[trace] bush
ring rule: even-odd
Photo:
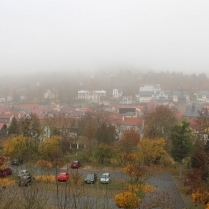
[[[55,183],[56,181],[56,177],[53,175],[42,175],[38,176],[35,176],[35,180],[39,181],[37,182],[51,183]]]
[[[115,201],[116,205],[120,208],[129,209],[131,209],[139,207],[140,203],[140,199],[136,194],[129,191],[124,192],[120,193],[115,196]]]

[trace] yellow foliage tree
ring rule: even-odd
[[[140,166],[139,164],[128,164],[123,170],[135,180],[135,182],[141,183],[141,179],[147,175],[148,169],[148,168],[144,166]]]
[[[52,137],[47,139],[42,142],[39,146],[38,151],[41,157],[45,160],[52,162],[56,160],[56,161],[60,161],[59,160],[62,155],[62,150],[60,144],[60,139],[62,139],[58,136],[54,136]]]
[[[166,155],[165,147],[166,145],[165,139],[161,138],[153,140],[144,138],[146,139],[141,140],[139,144],[138,155],[144,165],[144,163],[147,164],[154,163],[158,162],[161,158],[162,157]]]
[[[35,144],[33,140],[29,138],[27,138],[21,135],[20,135],[8,139],[3,142],[3,150],[4,154],[12,157],[17,156],[27,156],[27,154],[32,153],[35,151]]]
[[[129,191],[125,191],[125,192],[120,193],[115,196],[115,202],[116,204],[119,208],[130,209],[138,208],[140,204],[140,198],[134,193]]]
[[[123,159],[127,162],[134,162],[138,159],[137,158],[136,154],[130,153],[124,153],[123,155]]]
[[[192,196],[193,202],[198,203],[206,204],[209,203],[209,191],[193,191]]]
[[[44,160],[40,160],[37,162],[37,166],[41,168],[51,168],[52,166],[51,162]]]

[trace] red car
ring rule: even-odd
[[[60,172],[57,178],[58,181],[67,181],[68,180],[70,175],[66,172]]]
[[[74,169],[78,169],[81,165],[82,164],[78,161],[73,161],[71,165],[71,168]]]
[[[5,169],[1,169],[0,172],[0,177],[5,177],[12,174],[12,169],[10,168],[3,168]]]

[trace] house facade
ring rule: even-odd
[[[79,93],[78,94],[77,99],[92,100],[100,100],[101,97],[106,96],[106,91],[102,90],[96,90],[92,91],[88,90],[81,90],[77,92]]]
[[[158,83],[157,85],[145,85],[140,87],[139,89],[139,93],[142,92],[154,92],[155,93],[161,91],[161,87]]]
[[[161,92],[161,87],[158,83],[157,85],[145,85],[140,87],[139,90],[139,95],[137,96],[139,100],[139,103],[147,103],[151,101],[155,96],[157,94],[160,92]]]
[[[185,104],[189,102],[190,100],[190,98],[188,92],[184,91],[185,90],[181,90],[179,91],[174,91],[172,95],[172,101],[175,103],[185,103]]]
[[[123,93],[121,89],[113,89],[113,96],[114,98],[118,98],[122,96],[123,94]]]
[[[132,104],[132,96],[126,96],[122,97],[122,100],[120,102],[120,104],[124,105],[128,105]]]
[[[200,91],[195,94],[195,95],[198,102],[207,103],[209,103],[209,91]]]

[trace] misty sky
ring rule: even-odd
[[[15,71],[22,72],[70,70],[110,69],[124,67],[128,69],[145,69],[156,71],[172,71],[188,73],[198,73],[207,72],[209,68],[209,0],[203,0],[104,0],[4,0],[0,0],[0,72],[10,73]]]

